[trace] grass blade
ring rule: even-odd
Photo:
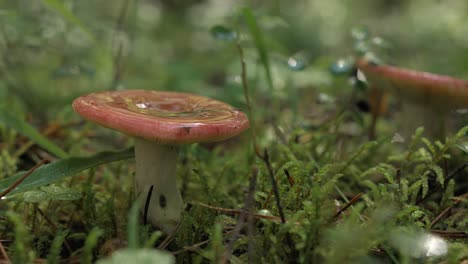
[[[133,249],[138,249],[140,244],[139,237],[139,201],[136,201],[131,208],[129,215],[129,219],[127,224],[128,240],[128,248]]]
[[[45,137],[32,126],[25,121],[15,116],[3,108],[0,108],[0,123],[2,123],[6,126],[14,130],[33,141],[47,151],[56,156],[60,158],[65,158],[69,155],[58,146]]]
[[[265,75],[266,75],[270,92],[273,92],[273,84],[268,54],[263,38],[263,36],[258,26],[257,21],[253,13],[248,7],[242,9],[242,13],[245,20],[249,29],[251,35],[253,39],[265,71]]]
[[[109,162],[132,158],[134,155],[133,148],[115,152],[101,152],[93,156],[87,157],[72,157],[64,159],[42,166],[36,170],[9,194],[13,194],[31,190],[38,187],[44,186],[74,175],[79,172]],[[0,181],[0,192],[6,189],[17,180],[22,177],[25,172],[22,172]]]

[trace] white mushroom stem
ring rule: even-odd
[[[429,105],[425,105],[417,104],[409,102],[403,102],[402,105],[401,117],[403,128],[403,136],[406,138],[411,139],[411,137],[414,133],[416,129],[421,126],[424,127],[425,135],[427,137],[434,140],[435,139],[444,140],[447,128],[447,124],[446,120],[449,116],[449,112],[445,109],[436,108],[436,109]]]
[[[136,173],[136,191],[142,202],[142,210],[147,210],[147,218],[148,222],[160,228],[167,233],[173,231],[180,221],[184,205],[176,183],[176,175],[177,147],[172,146],[162,145],[142,139],[136,138],[135,143]],[[151,195],[147,208],[145,209],[149,195]],[[151,186],[153,186],[151,193],[150,192]]]

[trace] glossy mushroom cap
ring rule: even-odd
[[[93,93],[77,98],[73,103],[74,110],[86,119],[132,136],[163,144],[180,144],[198,142],[210,142],[224,140],[237,135],[249,127],[249,121],[245,115],[231,106],[222,102],[205,97],[186,93],[143,90],[124,90]]]
[[[357,63],[358,68],[363,72],[370,83],[378,88],[383,89],[396,94],[411,101],[428,105],[444,109],[450,109],[463,108],[468,106],[468,81],[458,79],[446,76],[400,68],[392,66],[375,64],[365,59],[361,59]]]

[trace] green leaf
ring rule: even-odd
[[[440,186],[444,186],[444,181],[445,181],[443,169],[439,166],[435,164],[431,164],[429,168],[435,172],[437,181],[442,185]]]
[[[423,137],[421,140],[426,146],[429,151],[431,152],[432,156],[435,156],[436,154],[436,150],[434,146],[427,138]]]
[[[250,31],[250,33],[253,39],[262,63],[264,67],[265,72],[267,79],[270,92],[273,92],[273,84],[270,66],[268,54],[263,38],[263,36],[258,26],[257,21],[255,17],[250,9],[246,7],[242,9],[242,13],[245,20]]]
[[[32,126],[23,120],[17,117],[10,112],[6,109],[0,107],[0,123],[2,123],[6,126],[14,130],[33,141],[46,150],[56,156],[60,158],[64,158],[68,156],[68,154],[58,146],[45,137],[40,133]]]
[[[84,170],[109,162],[127,159],[134,157],[133,149],[126,149],[126,150],[115,152],[102,152],[90,157],[73,157],[60,160],[40,167],[36,170],[19,185],[8,194],[10,195],[31,190],[35,188],[47,185],[73,175]],[[1,192],[10,186],[16,181],[23,176],[24,172],[22,172],[0,181],[0,192]]]
[[[400,188],[401,193],[400,200],[402,202],[406,202],[408,200],[409,194],[409,184],[407,179],[401,179],[400,183],[401,189]]]
[[[43,0],[44,4],[57,12],[69,22],[78,27],[85,32],[88,37],[93,41],[95,40],[92,34],[75,15],[67,9],[63,2],[64,1],[56,0]]]
[[[23,194],[23,201],[29,203],[38,203],[43,201],[47,199],[48,198],[46,193],[40,190],[30,190],[32,191],[28,191]]]
[[[418,180],[411,184],[408,190],[408,192],[411,197],[411,201],[414,203],[416,200],[416,198],[420,189],[422,185],[422,180]]]
[[[466,154],[468,154],[468,142],[462,142],[458,144],[457,143],[457,147],[461,150]]]
[[[422,194],[422,198],[425,198],[428,192],[429,188],[428,180],[428,176],[427,174],[422,177],[421,178]]]
[[[457,132],[455,137],[458,139],[464,137],[464,136],[468,136],[468,126],[465,126],[462,128]]]
[[[67,201],[76,200],[81,198],[81,192],[77,190],[71,188],[56,186],[47,186],[42,188],[39,190],[34,190],[28,191],[23,194],[23,201],[31,203],[37,203],[50,200],[54,200]]]
[[[64,201],[68,200],[68,201],[72,200],[76,200],[81,198],[81,192],[77,190],[70,188],[55,186],[47,186],[41,188],[47,195],[49,199],[54,200],[60,200]]]
[[[98,264],[125,264],[129,263],[150,264],[154,263],[163,264],[170,264],[175,263],[175,259],[173,255],[164,251],[152,249],[125,249],[114,252],[111,257],[95,262]]]
[[[127,226],[128,244],[128,248],[133,249],[137,249],[139,246],[139,210],[140,212],[139,203],[141,201],[136,201],[132,206],[130,210],[128,218],[129,218]]]
[[[60,263],[60,255],[62,248],[62,246],[65,240],[69,233],[68,231],[63,230],[58,232],[57,232],[53,241],[50,249],[49,254],[47,257],[47,263],[55,264],[56,263]]]
[[[80,264],[81,263],[90,264],[92,263],[93,256],[93,252],[99,241],[99,239],[104,233],[104,231],[98,227],[94,227],[90,232],[86,238],[84,248],[83,246],[83,251]]]

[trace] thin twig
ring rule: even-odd
[[[157,248],[160,249],[164,249],[174,240],[175,236],[180,229],[182,221],[179,222],[179,223],[172,233],[167,236],[161,243]]]
[[[244,54],[239,38],[237,38],[236,46],[239,53],[240,60],[241,64],[241,76],[245,99],[247,107],[247,111],[250,122],[250,129],[252,136],[254,151],[257,156],[258,157],[263,160],[267,168],[273,188],[273,191],[275,195],[277,208],[278,208],[282,224],[286,223],[284,212],[282,207],[279,193],[278,188],[268,154],[268,150],[266,148],[263,153],[261,153],[256,137],[256,127],[254,122],[253,113],[250,100],[248,86],[246,65],[245,61]],[[288,245],[292,251],[294,249],[292,241],[289,233],[286,233],[286,237]],[[241,34],[237,34],[238,37]]]
[[[262,157],[268,171],[268,175],[270,176],[270,180],[272,184],[273,192],[275,196],[276,204],[281,219],[281,223],[284,224],[286,223],[285,215],[281,204],[281,200],[280,195],[277,184],[269,157],[268,151],[269,150],[265,149]],[[296,251],[295,250],[292,239],[289,232],[286,232],[286,240],[289,247],[292,252]]]
[[[454,203],[454,204],[450,206],[445,209],[431,222],[430,227],[431,228],[441,220],[444,216],[448,214],[448,212],[458,203]]]
[[[295,181],[294,180],[287,169],[284,169],[284,172],[287,177],[287,179],[291,187],[293,187],[295,185]]]
[[[255,253],[254,242],[254,237],[253,239],[254,233],[254,224],[252,211],[250,210],[248,215],[247,218],[247,227],[248,247],[247,251],[248,250],[247,254],[248,258],[248,263],[255,263],[255,256],[254,251]]]
[[[466,163],[454,170],[452,173],[448,174],[446,178],[445,177],[445,181],[447,181],[451,179],[456,175],[462,171],[467,167],[468,167],[468,162],[466,162]]]
[[[250,98],[248,86],[247,74],[246,65],[244,54],[244,52],[240,43],[240,39],[238,39],[236,45],[238,51],[241,64],[241,75],[243,90],[247,108],[247,112],[250,122],[250,131],[251,131],[254,150],[256,154],[259,158],[263,159],[263,157],[260,151],[260,149],[257,143],[256,134],[256,125],[255,125],[253,113]]]
[[[268,150],[266,149],[264,150],[263,159],[269,174],[272,185],[274,195],[275,195],[276,204],[280,215],[281,221],[283,224],[286,223],[285,215],[281,204],[280,194],[279,193],[277,183],[275,179],[274,174],[269,157]]]
[[[195,251],[200,247],[207,244],[212,240],[210,239],[208,239],[201,242],[188,246],[186,246],[179,250],[170,253],[174,254],[172,255],[177,255],[183,253],[187,251]],[[234,231],[232,230],[231,230],[227,232],[223,235],[228,235],[232,233]]]
[[[356,203],[361,197],[364,193],[361,192],[354,196],[345,206],[338,210],[334,216],[330,219],[330,222],[337,218],[339,215],[345,211],[350,207]]]
[[[226,248],[226,251],[222,258],[222,263],[226,263],[230,261],[233,249],[235,243],[239,237],[241,231],[245,224],[246,216],[251,214],[252,209],[254,201],[254,196],[258,171],[258,169],[254,167],[250,180],[248,192],[245,198],[244,207],[241,213],[238,221],[234,229],[228,244]]]
[[[402,190],[401,189],[401,170],[402,169],[398,168],[396,170],[396,181],[398,185],[398,191]]]
[[[456,231],[438,230],[430,230],[431,233],[442,236],[447,238],[456,239],[463,239],[468,238],[468,233],[463,231]]]
[[[23,174],[23,176],[16,181],[10,186],[1,193],[0,194],[0,199],[5,196],[18,186],[20,184],[29,176],[38,168],[43,165],[46,161],[44,160],[42,160],[28,171],[27,172]]]
[[[6,251],[4,247],[3,246],[2,242],[0,240],[0,252],[4,259],[5,260],[8,262],[10,262],[10,260]]]
[[[45,214],[38,206],[37,208],[36,208],[39,213],[47,222],[52,228],[52,231],[57,234],[58,228]],[[70,256],[72,255],[73,251],[71,246],[67,238],[65,236],[64,243],[66,248]]]
[[[190,246],[183,247],[182,249],[172,252],[173,255],[177,255],[183,253],[187,251],[194,251],[200,247],[204,245],[209,243],[212,240],[208,239],[201,242],[194,244]]]
[[[431,222],[430,227],[431,228],[436,224],[446,215],[447,215],[450,210],[461,202],[462,200],[461,198],[465,198],[468,197],[468,193],[463,194],[465,195],[460,196],[460,198],[458,199],[455,200],[452,205],[443,210],[435,219]]]
[[[263,219],[277,222],[281,222],[281,218],[277,216],[272,216],[254,213],[245,212],[245,211],[237,209],[232,209],[219,207],[213,206],[199,202],[196,203],[196,204],[206,208],[215,210],[226,214],[235,215],[239,215],[243,213],[246,213],[251,215],[256,218],[261,219]]]

